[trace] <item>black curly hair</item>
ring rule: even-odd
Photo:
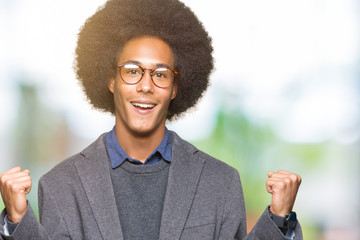
[[[179,74],[176,78],[178,86],[178,94],[170,103],[167,116],[169,120],[179,115],[195,105],[209,85],[209,77],[213,67],[213,63],[211,39],[201,23],[190,9],[178,0],[109,0],[92,16],[86,20],[79,33],[75,55],[74,68],[78,79],[89,101],[96,109],[114,114],[115,110],[113,95],[108,88],[108,82],[111,78],[116,76],[118,57],[126,42],[132,39],[143,36],[151,36],[159,38],[166,42],[173,49],[175,69]]]

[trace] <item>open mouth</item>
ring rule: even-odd
[[[147,109],[152,109],[157,105],[153,104],[143,103],[132,102],[132,105],[138,108]]]

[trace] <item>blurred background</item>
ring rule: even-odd
[[[230,164],[239,170],[245,193],[249,230],[272,199],[264,187],[268,170],[286,169],[300,174],[303,179],[294,208],[303,227],[304,239],[329,240],[360,240],[360,212],[360,160],[360,2],[356,0],[308,0],[296,1],[276,0],[272,1],[262,0],[245,1],[233,0],[199,0],[195,1],[183,0],[198,16],[213,39],[216,68],[211,78],[212,84],[200,103],[183,118],[175,122],[168,123],[168,127],[206,152]],[[94,111],[86,101],[72,70],[73,56],[78,32],[85,19],[94,13],[104,0],[51,1],[41,0],[0,0],[0,123],[0,172],[17,165],[30,169],[34,184],[29,196],[32,206],[37,205],[37,182],[39,177],[60,161],[80,151],[104,132],[111,130],[115,119],[110,115]],[[1,210],[4,204],[0,201]]]

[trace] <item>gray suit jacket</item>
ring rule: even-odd
[[[182,139],[172,132],[172,157],[161,223],[159,240],[183,239],[270,239],[286,239],[270,218],[266,209],[250,234],[246,236],[246,224],[244,200],[239,176],[236,170],[204,153]],[[40,225],[29,204],[27,212],[15,230],[12,236],[5,237],[1,228],[1,239],[102,239],[123,239],[122,232],[110,176],[109,159],[105,144],[105,133],[92,144],[80,153],[60,163],[39,180],[39,199]],[[295,239],[302,239],[301,227],[297,223]],[[3,226],[4,213],[3,211],[0,221]]]

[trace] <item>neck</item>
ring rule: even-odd
[[[132,132],[125,128],[123,125],[116,123],[115,128],[116,136],[118,141],[121,146],[129,156],[134,159],[138,160],[142,162],[145,162],[147,158],[160,144],[165,134],[165,124],[163,127],[152,133],[144,134],[140,133]]]

